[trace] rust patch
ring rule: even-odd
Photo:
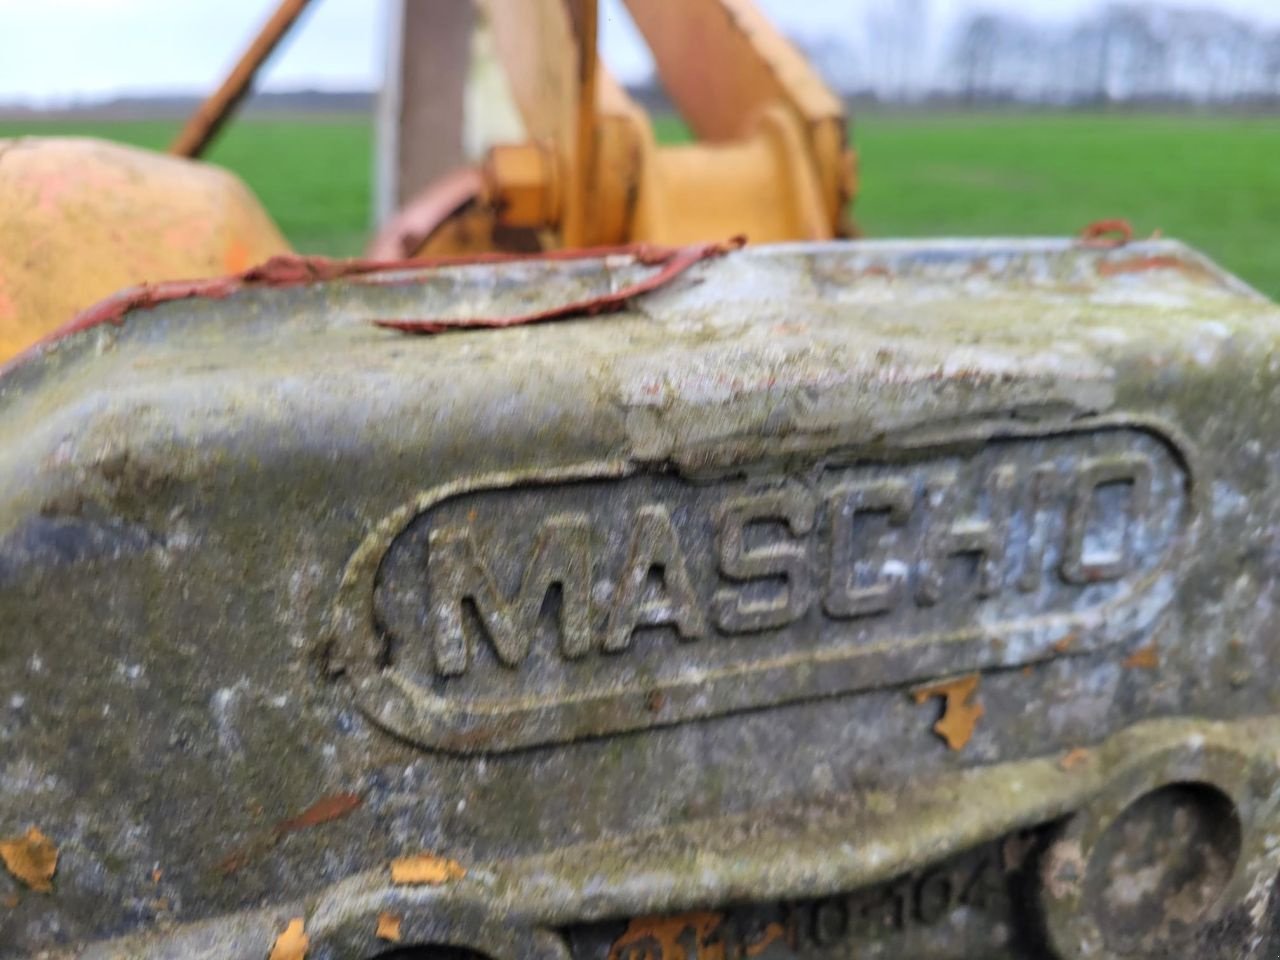
[[[349,814],[359,807],[363,801],[359,795],[351,793],[340,793],[323,797],[297,815],[280,821],[267,832],[252,839],[243,846],[230,852],[215,867],[215,872],[225,876],[231,875],[272,850],[283,838],[289,834],[336,820]]]
[[[1151,255],[1130,257],[1118,260],[1101,260],[1097,266],[1097,271],[1100,275],[1109,277],[1121,275],[1163,270],[1173,270],[1189,276],[1198,277],[1206,276],[1209,272],[1201,265],[1173,255]]]
[[[363,801],[359,795],[351,793],[340,793],[327,796],[317,801],[297,816],[280,821],[274,828],[275,833],[280,836],[336,820],[349,814],[361,806]]]
[[[402,918],[389,912],[384,911],[378,915],[375,933],[376,938],[389,942],[398,943],[401,939]]]
[[[567,302],[548,309],[509,316],[491,316],[404,320],[379,319],[372,322],[377,326],[411,334],[428,335],[463,329],[494,329],[533,324],[574,317],[593,316],[621,310],[634,298],[661,288],[698,263],[740,248],[745,242],[745,238],[738,237],[729,241],[681,248],[642,248],[633,255],[640,264],[661,267],[650,276],[611,293]]]
[[[1122,246],[1133,240],[1134,229],[1128,220],[1119,218],[1097,220],[1083,227],[1077,236],[1081,246],[1096,248],[1113,248]]]
[[[439,886],[456,879],[460,879],[466,875],[466,869],[458,861],[428,853],[398,858],[391,862],[391,874],[393,885],[420,885]]]
[[[1154,670],[1159,666],[1157,646],[1152,642],[1136,650],[1123,661],[1123,667],[1130,669],[1137,669]]]
[[[753,936],[735,945],[731,938],[718,935],[726,915],[716,912],[697,911],[667,916],[651,916],[632,919],[623,933],[611,947],[608,960],[730,960],[734,957],[754,958],[760,956],[774,943],[785,940],[787,932],[782,923],[774,921],[767,924]]]
[[[912,696],[917,704],[923,704],[931,698],[938,697],[944,700],[942,717],[934,724],[933,729],[947,744],[950,749],[959,751],[971,740],[978,721],[985,713],[985,708],[974,699],[981,677],[975,673],[912,690]]]
[[[274,847],[275,838],[270,836],[257,838],[225,855],[214,867],[214,872],[224,877],[232,875],[247,866],[253,861],[266,854]]]
[[[25,835],[0,841],[0,857],[9,873],[32,890],[44,893],[52,892],[52,880],[56,872],[59,854],[57,846],[35,826],[31,826]]]
[[[1068,772],[1089,762],[1091,758],[1091,753],[1087,748],[1077,747],[1066,752],[1059,760],[1058,764],[1061,769]]]
[[[610,949],[608,960],[725,960],[723,942],[714,941],[713,936],[724,921],[724,914],[712,912],[691,912],[677,915],[635,918],[630,921],[627,928]],[[695,957],[689,957],[686,948],[687,940],[695,946]]]

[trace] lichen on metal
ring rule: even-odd
[[[697,263],[609,315],[413,338],[374,322],[539,315],[639,286],[656,268],[635,254],[363,269],[285,259],[263,272],[111,304],[7,365],[0,386],[0,838],[39,833],[58,854],[47,893],[0,872],[0,957],[264,958],[288,929],[304,933],[308,958],[372,958],[393,949],[463,950],[493,960],[791,960],[823,957],[1271,957],[1280,848],[1280,725],[1273,676],[1280,506],[1280,308],[1172,240],[1097,247],[1070,240],[936,240],[754,247]],[[949,697],[966,712],[935,733]],[[394,882],[393,863],[416,865],[412,882]]]

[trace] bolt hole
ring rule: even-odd
[[[1234,802],[1225,794],[1209,784],[1187,782],[1167,785],[1142,796],[1127,807],[1098,840],[1089,859],[1085,885],[1085,905],[1096,920],[1110,949],[1123,953],[1156,953],[1191,936],[1211,915],[1235,873],[1242,846],[1242,825]]]

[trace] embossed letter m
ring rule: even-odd
[[[554,586],[561,588],[561,650],[566,657],[583,656],[591,647],[591,581],[590,524],[583,514],[562,514],[548,518],[540,528],[515,596],[508,599],[498,587],[469,526],[448,526],[430,532],[427,569],[430,627],[438,672],[444,676],[459,676],[469,668],[472,653],[464,624],[466,603],[470,603],[501,664],[515,668],[525,659],[548,591]]]

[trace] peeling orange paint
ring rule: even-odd
[[[465,876],[467,871],[458,861],[428,853],[398,858],[392,861],[391,868],[392,882],[397,885],[423,885],[438,886]]]
[[[786,938],[784,925],[773,920],[753,935],[748,935],[734,943],[734,938],[721,932],[725,921],[725,914],[709,911],[696,911],[666,916],[650,916],[632,919],[623,933],[611,947],[608,960],[731,960],[735,957],[757,958],[773,944]]]
[[[933,730],[943,739],[951,750],[961,750],[971,739],[978,721],[985,713],[985,708],[974,700],[981,676],[975,673],[912,690],[916,704],[922,704],[934,696],[944,699],[943,716],[933,725]]]
[[[56,872],[59,853],[55,843],[33,825],[25,835],[0,841],[0,858],[11,875],[33,890],[45,893],[52,892],[52,880]]]
[[[714,912],[691,912],[669,916],[643,917],[632,919],[627,928],[611,948],[608,960],[725,960],[723,943],[711,939],[723,922],[724,914]],[[689,957],[685,940],[695,946],[695,956]]]
[[[280,933],[276,939],[269,954],[269,960],[304,960],[309,946],[309,938],[305,932],[304,918],[295,918],[290,921],[285,930]]]
[[[402,917],[384,911],[378,915],[375,934],[377,938],[388,942],[397,943],[401,940]]]

